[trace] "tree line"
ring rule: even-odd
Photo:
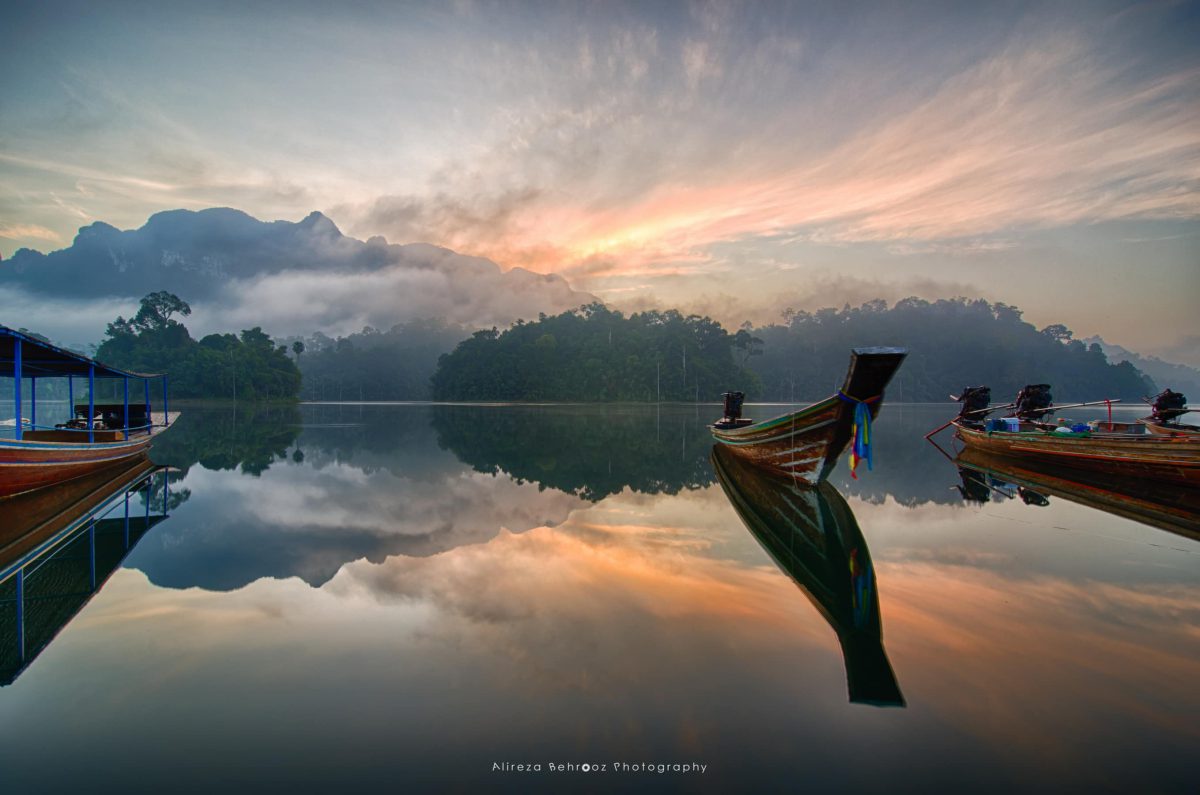
[[[300,372],[284,347],[278,345],[259,327],[232,333],[210,334],[197,341],[175,317],[191,315],[191,306],[170,292],[155,292],[144,297],[135,316],[128,319],[120,317],[108,324],[104,340],[98,347],[95,358],[113,367],[137,372],[169,374],[171,396],[179,398],[212,398],[242,400],[293,399],[298,395],[301,382]]]
[[[142,372],[168,372],[175,397],[250,399],[504,401],[715,401],[723,391],[739,390],[756,400],[800,402],[825,398],[842,382],[850,348],[871,345],[904,346],[911,352],[889,389],[890,399],[914,402],[943,401],[966,386],[989,384],[997,400],[1009,398],[1025,383],[1051,383],[1057,401],[1110,397],[1133,401],[1158,391],[1153,381],[1128,362],[1110,363],[1099,345],[1082,343],[1061,323],[1035,329],[1015,306],[965,298],[931,301],[908,297],[892,306],[881,300],[812,312],[787,310],[779,322],[757,328],[747,323],[732,332],[710,318],[667,310],[624,314],[598,303],[532,321],[519,320],[506,329],[475,330],[434,319],[414,320],[383,331],[368,326],[358,333],[334,339],[321,332],[274,341],[260,328],[193,339],[178,318],[191,314],[187,303],[168,292],[146,295],[135,316],[110,323],[95,356],[114,366]]]
[[[554,316],[540,315],[536,322],[518,321],[505,331],[495,329],[477,331],[439,359],[431,382],[434,400],[471,401],[705,401],[717,399],[723,391],[734,389],[755,393],[761,390],[758,377],[743,364],[753,352],[751,335],[743,330],[733,335],[711,318],[670,311],[647,311],[626,316],[597,302]]]
[[[1011,399],[1025,383],[1050,383],[1057,402],[1105,398],[1137,400],[1156,391],[1155,383],[1127,362],[1110,363],[1098,344],[1084,345],[1061,323],[1038,329],[1024,320],[1020,309],[1005,304],[962,298],[932,301],[909,297],[889,307],[882,299],[839,310],[830,308],[812,312],[786,311],[782,322],[757,329],[753,333],[763,341],[763,354],[753,362],[764,386],[761,398],[774,401],[811,401],[830,395],[844,374],[849,350],[854,346],[883,345],[906,347],[910,353],[888,390],[890,399],[914,402],[945,401],[966,386],[989,385],[997,401]]]

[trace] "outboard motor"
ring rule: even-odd
[[[744,399],[745,396],[743,392],[727,392],[722,395],[724,403],[723,415],[723,422],[733,422],[741,418]]]
[[[713,425],[714,428],[726,430],[739,428],[752,424],[751,420],[742,418],[742,408],[745,395],[741,392],[727,392],[722,395],[724,402],[724,417]]]
[[[978,422],[982,421],[983,409],[987,408],[991,401],[990,388],[986,386],[965,387],[959,396],[955,398],[961,405],[958,418],[970,422]]]
[[[961,485],[956,486],[965,502],[980,504],[989,502],[991,498],[991,490],[986,481],[986,476],[980,472],[963,467],[959,467],[959,475],[961,479]]]
[[[1039,507],[1045,507],[1049,505],[1049,499],[1044,495],[1031,489],[1024,487],[1018,487],[1018,493],[1024,504]]]
[[[1153,418],[1156,422],[1163,423],[1171,421],[1186,413],[1187,397],[1181,393],[1169,389],[1165,389],[1153,398],[1151,405]]]
[[[1013,415],[1023,420],[1034,421],[1039,420],[1047,414],[1053,403],[1050,384],[1032,384],[1026,386],[1019,391],[1015,400],[1015,407]]]

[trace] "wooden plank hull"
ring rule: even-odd
[[[719,482],[747,529],[779,567],[797,585],[837,634],[843,653],[850,702],[884,706],[904,706],[905,701],[883,646],[878,592],[869,550],[852,512],[844,498],[827,482],[812,486],[797,483],[794,479],[750,464],[722,445],[714,445],[711,460]]]
[[[1170,437],[1182,437],[1194,439],[1200,439],[1200,427],[1194,425],[1180,424],[1167,424],[1159,423],[1149,419],[1143,419],[1139,421],[1144,425],[1147,432],[1154,435]]]
[[[138,501],[137,490],[149,487],[155,472],[162,471],[150,462],[144,452],[129,462],[69,481],[59,486],[32,491],[0,501],[0,601],[9,603],[0,612],[0,687],[11,683],[26,669],[99,590],[145,533],[167,517],[165,513],[122,510],[122,501]],[[20,576],[21,589],[15,585]]]
[[[989,454],[1021,460],[1036,461],[1070,469],[1097,472],[1128,477],[1142,477],[1191,486],[1200,486],[1200,440],[1180,437],[1110,434],[1070,435],[1039,431],[1014,433],[985,431],[955,422],[956,436],[970,448]]]
[[[713,437],[732,454],[750,463],[785,475],[797,481],[813,485],[826,478],[851,439],[856,403],[835,395],[804,409],[771,420],[734,429],[712,428]],[[842,394],[869,401],[868,405],[872,419],[877,416],[883,401],[883,391],[907,354],[897,349],[868,348],[854,350]]]
[[[0,573],[9,564],[66,528],[83,520],[107,499],[133,483],[138,482],[156,469],[144,451],[134,457],[110,467],[71,480],[55,488],[37,489],[0,501]]]
[[[129,463],[145,453],[156,436],[170,426],[160,426],[126,441],[69,442],[34,439],[0,439],[0,498],[5,498],[86,476]]]

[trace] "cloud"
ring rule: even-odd
[[[305,465],[277,464],[254,479],[235,472],[211,472],[195,466],[182,484],[193,496],[176,511],[178,519],[141,543],[131,564],[146,572],[152,581],[164,587],[230,590],[262,578],[298,577],[320,587],[348,562],[365,558],[378,562],[397,554],[419,557],[485,542],[503,531],[522,533],[532,528],[557,525],[587,502],[562,492],[474,472],[451,465],[431,479],[425,471],[399,471],[328,460],[301,438],[298,448],[307,447]],[[423,444],[424,464],[443,464],[446,454],[435,448],[431,438]]]
[[[0,305],[7,323],[30,326],[53,336],[77,336],[86,322],[93,328],[83,339],[98,339],[107,321],[133,312],[141,296],[153,290],[170,290],[190,302],[194,311],[187,324],[194,335],[260,326],[275,335],[304,334],[319,329],[335,335],[357,331],[368,325],[383,329],[408,320],[434,317],[469,326],[504,326],[517,319],[564,311],[595,300],[592,295],[574,290],[561,277],[514,268],[504,273],[494,262],[423,244],[396,246],[378,238],[363,242],[343,235],[327,217],[315,212],[297,224],[284,221],[264,223],[236,210],[218,208],[198,212],[178,211],[156,214],[142,228],[123,232],[101,222],[82,229],[71,247],[45,255],[24,251],[5,263]]]
[[[33,295],[21,289],[0,285],[0,323],[14,328],[24,327],[49,336],[57,342],[85,351],[87,344],[98,342],[107,324],[119,315],[128,316],[136,307],[128,301],[116,298],[103,298],[84,301],[45,295]]]
[[[652,105],[670,105],[679,87],[694,86],[747,45],[745,38],[684,39],[678,46],[679,67],[673,75],[658,53],[651,71],[661,79],[654,92],[595,89],[582,101],[530,105],[509,119],[507,139],[457,167],[472,178],[439,180],[432,199],[385,197],[359,208],[341,208],[361,230],[402,228],[408,236],[451,240],[456,248],[532,268],[576,274],[592,289],[588,264],[600,258],[631,275],[671,268],[690,272],[712,244],[770,238],[793,232],[821,244],[884,242],[906,257],[932,250],[961,253],[1016,244],[987,237],[1009,230],[1048,228],[1126,219],[1194,219],[1200,216],[1200,119],[1196,114],[1200,68],[1187,66],[1131,77],[1126,64],[1113,61],[1084,30],[1051,29],[1038,33],[1022,32],[990,54],[930,82],[928,74],[909,87],[893,73],[876,76],[893,94],[868,111],[829,120],[846,134],[829,144],[780,138],[779,129],[832,99],[828,93],[805,97],[810,105],[766,106],[769,93],[753,83],[760,71],[747,69],[708,89],[700,106],[679,105],[677,118],[647,120]],[[805,52],[796,41],[759,40],[783,71]],[[729,117],[757,101],[754,124]],[[478,191],[479,184],[508,184],[495,195]],[[557,88],[580,87],[567,76]],[[604,48],[590,38],[588,54]],[[877,68],[869,57],[858,69]]]
[[[652,310],[667,305],[679,308],[683,312],[709,316],[732,328],[747,320],[763,325],[779,321],[785,310],[810,311],[828,307],[840,308],[844,303],[855,307],[879,298],[891,303],[907,297],[919,297],[928,300],[978,295],[981,291],[978,286],[965,282],[954,282],[923,278],[900,278],[893,281],[817,271],[808,271],[792,286],[765,287],[752,277],[733,276],[741,290],[721,290],[717,280],[707,280],[707,288],[682,300],[674,299],[666,300],[652,284],[631,288],[631,294],[607,293],[610,305],[628,312]]]
[[[519,270],[502,273],[495,265],[456,269],[451,265],[430,269],[415,268],[403,263],[370,272],[290,271],[231,282],[216,299],[197,303],[191,323],[198,333],[259,325],[277,335],[302,334],[317,328],[331,334],[348,334],[369,325],[382,329],[409,320],[434,317],[469,326],[506,326],[518,318],[533,319],[541,312],[552,314],[577,307],[593,299],[587,294],[576,292],[562,279]]]
[[[33,240],[54,243],[61,243],[62,239],[56,232],[36,224],[0,224],[0,237],[20,242]]]
[[[1156,349],[1151,348],[1149,352],[1158,354],[1166,361],[1178,362],[1195,367],[1200,367],[1200,335],[1194,334],[1188,334],[1180,337],[1174,342]]]
[[[512,267],[566,275],[577,288],[606,297],[641,283],[671,304],[697,299],[714,284],[677,280],[726,270],[779,276],[784,287],[800,287],[818,248],[854,267],[853,246],[876,245],[883,254],[865,276],[903,270],[903,277],[984,282],[983,256],[1002,247],[1042,273],[1068,274],[1075,282],[1122,278],[1121,264],[1089,256],[1106,228],[1119,223],[1129,241],[1155,236],[1166,225],[1184,242],[1147,255],[1164,279],[1196,256],[1185,235],[1200,217],[1200,66],[1188,35],[1195,22],[1186,6],[1155,4],[1115,14],[1095,5],[1068,14],[1052,5],[1014,9],[878,8],[852,18],[784,4],[737,8],[705,3],[656,8],[618,4],[612,8],[463,5],[461,10],[411,7],[331,19],[248,10],[234,32],[189,19],[186,49],[170,12],[151,20],[137,45],[164,56],[151,76],[123,57],[127,38],[120,13],[62,23],[47,47],[62,55],[63,69],[38,71],[19,45],[3,57],[13,97],[0,124],[7,146],[0,167],[0,212],[10,223],[36,225],[67,238],[81,217],[127,226],[164,207],[242,206],[264,217],[294,217],[320,207],[356,236],[430,242]],[[1044,285],[1013,278],[986,295],[1023,306],[1046,300]],[[1078,314],[1104,318],[1106,336],[1118,336],[1113,314],[1090,297],[1077,300]],[[1029,240],[1054,229],[1065,232],[1058,249],[1034,249]],[[947,276],[944,259],[973,260],[971,276]],[[1185,316],[1185,300],[1170,295],[1163,318]],[[280,37],[311,42],[311,48],[264,47]]]

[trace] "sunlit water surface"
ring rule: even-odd
[[[1195,786],[1200,735],[1200,542],[1056,497],[1036,506],[987,486],[985,502],[963,500],[959,470],[921,437],[953,412],[948,406],[886,405],[877,423],[874,469],[852,481],[843,463],[831,480],[845,497],[869,553],[884,645],[904,707],[852,702],[835,616],[823,615],[803,583],[777,566],[739,516],[713,472],[706,426],[717,407],[306,405],[266,410],[192,407],[154,450],[157,462],[172,465],[166,518],[145,535],[103,587],[0,695],[0,789],[10,792],[82,788],[105,791],[259,789],[343,791],[351,786],[455,790],[619,788],[691,791],[919,791],[953,787],[973,791],[1187,791]],[[704,772],[625,770],[621,765],[705,765]],[[606,765],[606,769],[556,771],[549,764]],[[541,773],[493,767],[542,764]],[[759,417],[783,412],[783,407],[753,407]]]

